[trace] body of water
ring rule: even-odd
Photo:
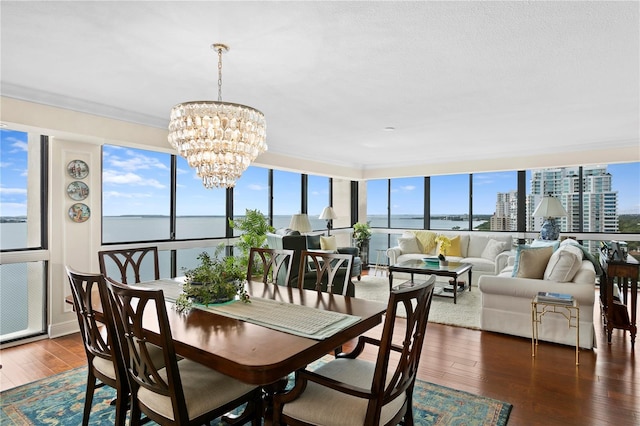
[[[104,217],[103,224],[103,242],[107,243],[141,241],[166,240],[170,239],[170,222],[168,217],[138,216],[119,216],[117,217]],[[225,218],[221,216],[189,216],[176,218],[176,239],[219,238],[225,235]],[[4,250],[22,248],[27,247],[27,222],[9,222],[0,224],[0,248]],[[392,221],[392,228],[422,229],[423,219],[415,216],[393,216]],[[468,221],[450,220],[431,220],[431,229],[468,229]],[[289,226],[291,215],[274,216],[274,225],[276,229]],[[369,216],[371,227],[387,228],[386,217],[382,216]],[[326,220],[310,217],[311,227],[316,230],[326,230]],[[473,221],[473,227],[480,225],[485,221]]]

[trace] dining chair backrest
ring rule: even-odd
[[[137,283],[148,280],[160,280],[158,250],[156,246],[128,249],[100,251],[98,254],[101,273],[106,277],[125,284]]]
[[[431,276],[430,280],[417,283],[408,282],[392,289],[390,295],[373,378],[372,393],[377,396],[377,400],[369,400],[369,411],[376,411],[379,418],[381,408],[404,392],[407,396],[407,401],[411,404],[413,391],[425,335],[435,283],[435,277]],[[398,311],[402,307],[406,313],[406,319],[403,340],[396,337],[396,341],[403,341],[402,346],[392,344]],[[400,352],[399,358],[394,369],[390,369],[391,351]],[[368,413],[368,417],[373,413]]]
[[[311,263],[311,275],[315,275],[314,289],[318,291],[325,291],[331,293],[335,293],[337,288],[339,293],[344,296],[347,295],[350,279],[350,273],[353,260],[353,255],[349,254],[340,254],[309,250],[303,250],[301,253],[298,278],[298,286],[300,289],[304,288],[305,274],[309,274],[308,268]]]
[[[141,388],[160,396],[168,397],[172,405],[174,418],[178,424],[188,424],[188,415],[181,380],[178,368],[178,361],[168,320],[164,296],[162,290],[150,289],[126,285],[109,280],[107,284],[109,291],[109,298],[115,320],[117,324],[117,331],[122,345],[125,362],[130,381],[132,399],[136,398]],[[159,342],[153,342],[162,349],[164,356],[164,366],[166,370],[166,381],[159,371],[161,367],[154,361],[153,355],[149,351],[147,332],[144,328],[143,319],[145,315],[157,317]]]
[[[288,286],[293,262],[294,250],[259,248],[251,247],[249,255],[247,274],[247,280],[251,280],[252,277],[259,277],[263,283],[272,283],[280,285]]]
[[[107,301],[109,296],[103,274],[93,274],[78,272],[66,266],[67,275],[70,283],[74,309],[78,319],[80,331],[87,357],[88,371],[88,379],[85,400],[85,408],[83,420],[83,424],[88,424],[94,389],[102,385],[96,385],[96,377],[103,383],[115,388],[117,393],[116,404],[116,424],[124,425],[126,414],[126,403],[128,392],[127,376],[117,337],[115,325],[109,304],[101,301]],[[102,332],[106,327],[106,335]]]

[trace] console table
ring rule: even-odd
[[[640,272],[640,263],[629,254],[625,260],[613,260],[601,255],[600,260],[604,273],[601,284],[600,291],[601,304],[603,311],[603,316],[606,326],[608,343],[611,343],[612,332],[614,328],[630,331],[632,348],[633,350],[637,331],[636,321],[637,313],[638,279]],[[619,289],[620,297],[619,301],[614,301],[614,284]],[[628,299],[630,292],[630,301]]]

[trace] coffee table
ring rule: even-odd
[[[452,262],[450,260],[446,266],[429,264],[424,261],[416,259],[413,259],[389,266],[389,287],[391,291],[393,280],[393,272],[403,272],[411,274],[411,281],[414,281],[414,274],[426,274],[453,278],[453,284],[451,284],[451,292],[446,286],[443,292],[433,294],[437,296],[452,297],[455,305],[457,302],[457,294],[467,288],[471,291],[472,269],[472,265],[468,263]],[[468,272],[468,278],[469,284],[458,285],[458,277]]]

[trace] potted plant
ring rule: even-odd
[[[358,222],[353,225],[353,235],[354,245],[359,248],[361,260],[363,265],[368,265],[368,260],[369,242],[372,235],[371,228],[369,222],[364,223]]]
[[[241,251],[239,258],[242,265],[246,267],[248,264],[248,259],[251,247],[255,247],[260,248],[265,246],[267,232],[274,232],[274,228],[270,226],[266,217],[258,209],[246,209],[244,218],[240,218],[235,220],[229,219],[229,224],[232,229],[238,229],[242,232],[236,245]],[[258,273],[262,271],[255,271]]]
[[[223,303],[234,299],[238,295],[239,299],[246,303],[250,302],[249,297],[244,287],[246,271],[237,258],[230,256],[219,256],[224,246],[220,245],[216,250],[215,256],[211,257],[207,252],[203,252],[197,257],[200,263],[197,267],[184,271],[185,281],[182,292],[176,301],[176,307],[181,310],[191,307],[193,303],[208,305],[215,303]]]

